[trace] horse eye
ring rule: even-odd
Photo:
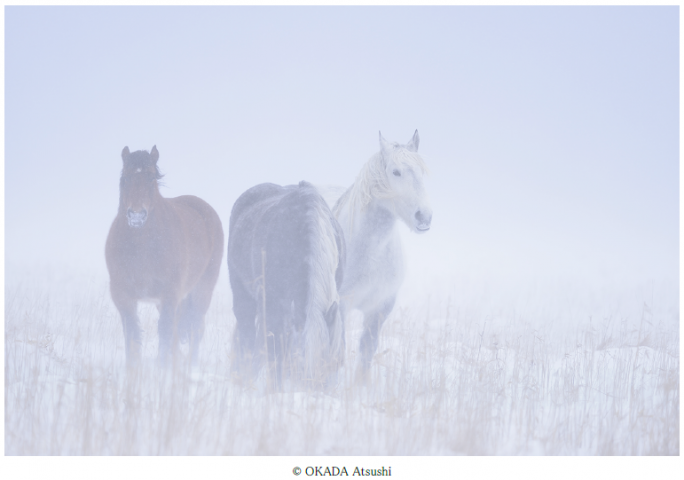
[[[393,174],[396,176],[401,176],[401,172],[399,170],[395,169],[394,171],[393,169]]]

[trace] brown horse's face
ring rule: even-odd
[[[134,228],[140,228],[144,226],[153,209],[159,194],[157,180],[161,177],[156,166],[159,155],[155,145],[150,153],[143,151],[129,152],[128,147],[123,148],[122,156],[124,165],[120,182],[120,214],[125,214],[129,227]]]

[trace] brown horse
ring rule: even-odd
[[[120,180],[120,199],[118,213],[112,224],[105,247],[106,262],[110,277],[110,289],[113,300],[121,315],[125,341],[127,366],[136,366],[141,358],[141,333],[137,309],[138,300],[155,302],[160,315],[158,323],[159,345],[159,364],[167,365],[171,354],[177,353],[178,342],[189,342],[191,363],[196,364],[199,344],[204,331],[204,320],[219,273],[222,258],[224,237],[221,221],[212,207],[198,197],[187,195],[174,198],[162,198],[157,181],[162,177],[157,166],[158,151],[155,145],[150,152],[138,151],[130,153],[127,146],[122,150],[123,168]]]

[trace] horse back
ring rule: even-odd
[[[337,250],[336,283],[341,284],[344,256],[344,237],[327,204],[314,186],[302,181],[299,185],[281,186],[273,184],[262,184],[251,188],[238,198],[231,213],[228,253],[229,274],[232,282],[239,281],[256,297],[258,293],[256,279],[265,273],[267,287],[272,294],[282,299],[283,304],[294,302],[298,323],[304,321],[312,271],[312,258],[314,245],[319,239],[321,224],[332,223],[335,233],[334,246]]]
[[[186,195],[177,197],[165,199],[172,207],[176,212],[185,228],[200,227],[203,234],[205,234],[207,239],[212,241],[212,245],[215,240],[223,240],[223,234],[222,225],[219,217],[215,210],[206,202],[198,197],[190,195]]]
[[[249,291],[254,278],[260,275],[260,264],[253,265],[252,257],[265,248],[264,240],[264,226],[268,227],[272,222],[278,204],[290,189],[276,184],[265,183],[254,186],[243,193],[236,201],[232,209],[229,224],[228,251],[228,263],[231,282],[240,278]]]

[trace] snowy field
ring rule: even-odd
[[[234,322],[227,278],[223,270],[206,321],[206,328],[197,371],[161,371],[155,366],[157,309],[143,305],[140,310],[144,333],[144,365],[137,376],[127,375],[120,318],[110,299],[106,276],[59,270],[47,270],[8,276],[5,288],[5,455],[650,455],[679,455],[679,314],[676,292],[654,283],[599,290],[563,282],[509,286],[457,277],[429,288],[428,278],[409,280],[401,292],[397,306],[385,324],[368,385],[356,385],[352,376],[361,323],[354,315],[347,328],[347,362],[334,391],[273,393],[240,387],[230,377],[231,341]]]

